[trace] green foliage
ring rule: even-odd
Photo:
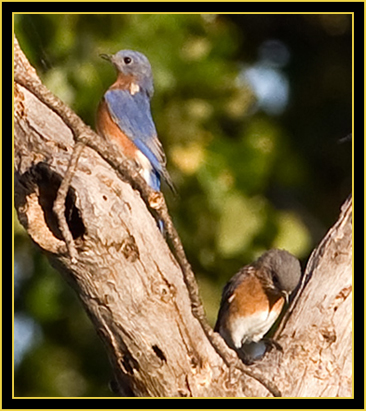
[[[336,217],[341,203],[350,191],[351,155],[349,147],[340,147],[336,141],[351,131],[351,89],[350,18],[343,15],[316,16],[245,15],[123,14],[88,15],[74,14],[15,15],[15,32],[22,48],[47,86],[68,104],[92,127],[96,108],[100,99],[115,77],[114,69],[99,57],[99,53],[113,53],[121,49],[136,49],[147,55],[153,67],[155,90],[152,106],[154,120],[168,158],[168,168],[179,193],[176,199],[165,189],[172,216],[199,281],[209,320],[214,323],[223,285],[241,266],[250,262],[266,249],[273,247],[285,248],[304,260]],[[19,396],[112,396],[107,387],[110,370],[104,351],[78,301],[61,278],[26,240],[25,232],[16,224],[16,313],[33,319],[39,327],[38,337],[22,357],[16,368],[15,394]],[[259,62],[288,78],[290,86],[289,101],[284,111],[276,116],[266,111],[258,95],[245,76],[246,70]],[[264,41],[278,39],[288,50],[291,61],[282,67],[261,61]]]

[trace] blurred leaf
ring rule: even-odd
[[[288,212],[279,212],[277,217],[278,233],[273,243],[273,247],[287,250],[300,258],[305,257],[309,250],[311,245],[311,239],[310,232],[304,224],[294,213]]]
[[[218,250],[223,257],[228,258],[244,252],[251,244],[254,238],[260,231],[264,222],[265,202],[260,198],[253,198],[249,199],[237,192],[228,195],[223,204],[219,227],[217,235],[217,244]]]

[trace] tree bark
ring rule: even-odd
[[[269,363],[262,361],[256,368],[264,373],[273,371],[274,383],[281,387],[282,396],[309,397],[352,397],[352,278],[352,200],[350,196],[342,206],[340,217],[311,255],[308,262],[303,280],[302,287],[275,336],[283,348],[283,353],[271,351],[266,359]]]
[[[67,170],[75,144],[72,130],[59,115],[19,82],[14,83],[15,173],[15,205],[19,219],[32,239],[75,290],[105,345],[115,375],[115,388],[120,396],[173,397],[265,397],[272,395],[267,387],[249,375],[251,371],[273,381],[285,396],[350,396],[352,375],[352,246],[351,198],[343,205],[341,217],[309,259],[302,287],[278,338],[284,352],[272,351],[258,364],[243,372],[235,353],[226,346],[221,338],[206,327],[195,314],[192,297],[180,263],[174,257],[139,192],[135,190],[91,147],[83,147],[67,194],[65,216],[76,250],[76,257],[72,259],[53,209],[58,190]],[[39,80],[15,39],[14,50],[15,72]]]

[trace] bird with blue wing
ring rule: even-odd
[[[160,191],[162,178],[174,192],[172,181],[166,169],[166,157],[161,143],[158,138],[151,112],[150,103],[154,90],[151,66],[146,56],[139,52],[131,50],[122,50],[113,55],[100,55],[105,59],[111,62],[117,70],[117,79],[108,89],[98,107],[96,126],[98,133],[107,140],[115,142],[127,158],[135,160],[142,176],[150,187],[156,191]],[[162,231],[163,224],[159,221],[159,226]]]

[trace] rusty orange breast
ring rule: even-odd
[[[113,120],[109,112],[107,104],[104,98],[99,105],[97,113],[97,117],[96,126],[98,134],[110,141],[115,142],[126,156],[135,159],[136,157],[136,153],[138,149],[135,145],[123,131],[119,127]]]

